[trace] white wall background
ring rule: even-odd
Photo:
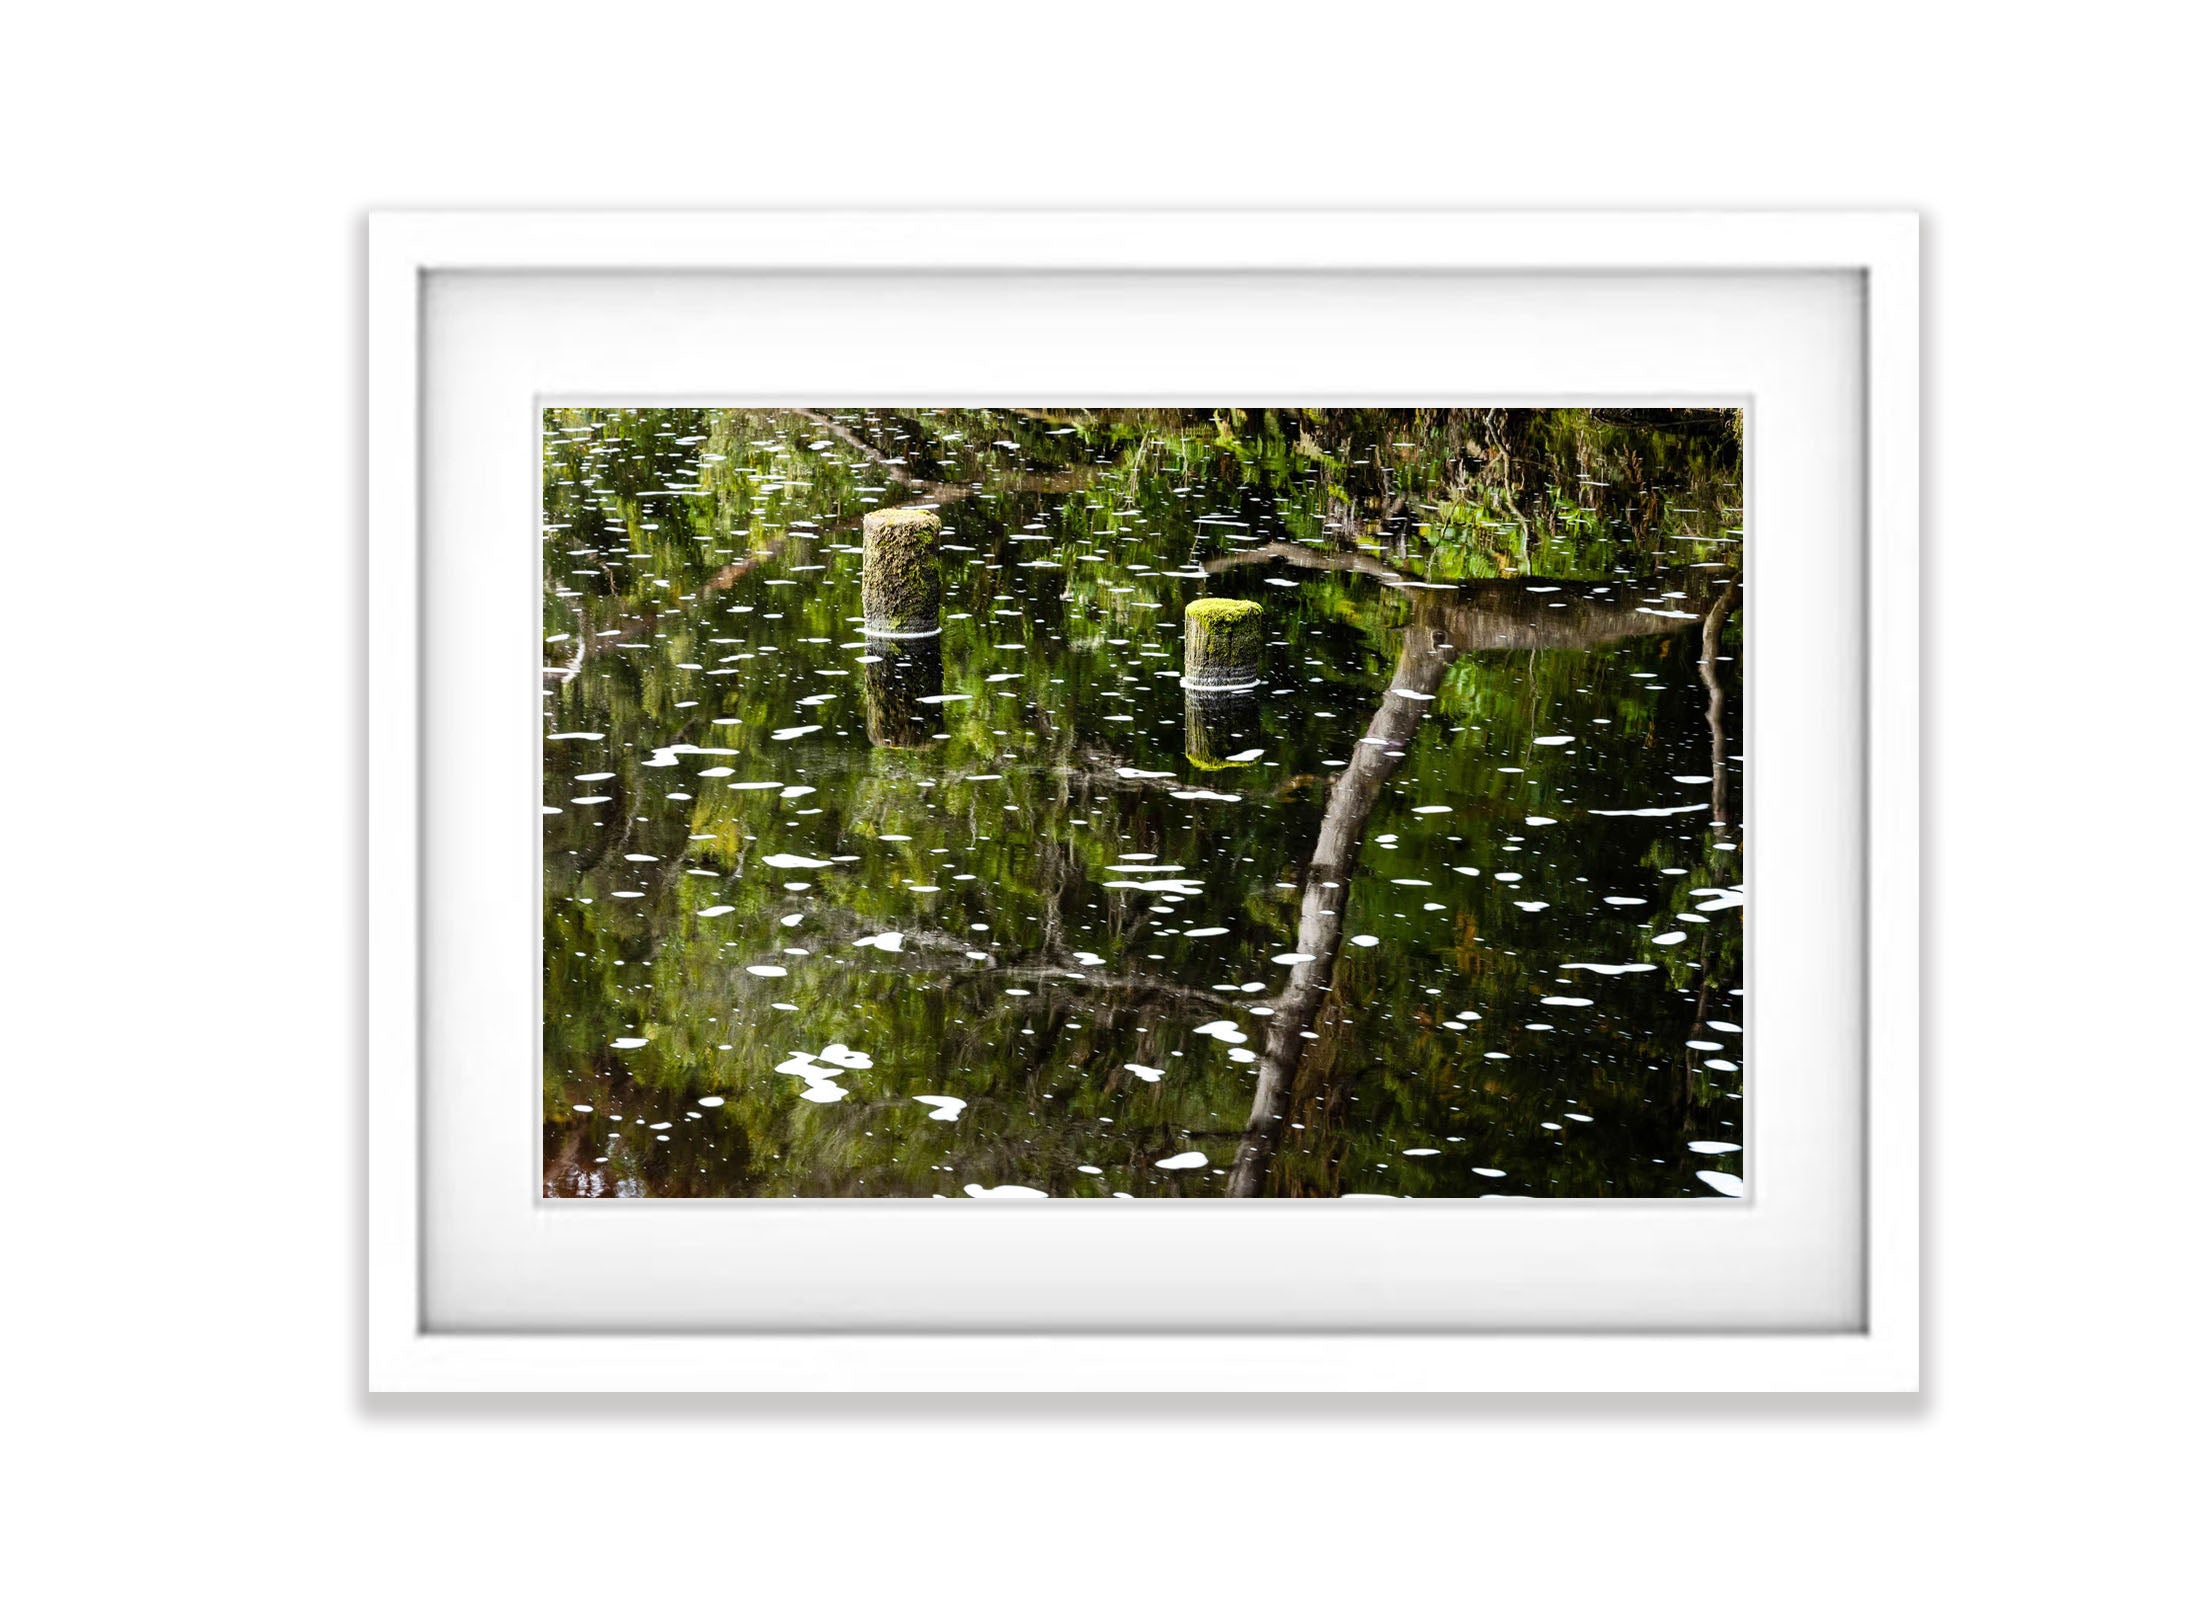
[[[1083,5],[416,5],[21,8],[0,44],[0,464],[4,477],[1,943],[0,1564],[14,1593],[1022,1593],[1482,1591],[1551,1593],[2158,1592],[2191,1498],[2193,1121],[2190,575],[2193,567],[2190,12],[2166,7],[1699,6]],[[1927,214],[1928,1392],[1918,1401],[365,1401],[360,1366],[361,213],[374,205],[815,203],[829,200],[1915,206]]]

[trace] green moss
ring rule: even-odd
[[[1220,627],[1243,622],[1247,619],[1256,619],[1263,613],[1260,604],[1249,600],[1208,597],[1193,601],[1186,608],[1186,618],[1206,623],[1212,627]]]
[[[910,507],[894,507],[864,515],[863,604],[867,627],[887,631],[917,631],[938,627],[942,590],[937,541],[941,525],[936,514]]]

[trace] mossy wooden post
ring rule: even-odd
[[[924,745],[946,728],[939,701],[943,688],[943,657],[937,636],[912,640],[876,642],[863,656],[866,697],[866,732],[872,745],[896,748],[911,748]]]
[[[1203,692],[1250,690],[1259,680],[1263,643],[1261,606],[1253,601],[1205,598],[1192,602],[1185,611],[1184,665],[1181,678],[1184,689]]]
[[[862,519],[863,541],[862,595],[866,635],[889,638],[921,638],[939,633],[942,586],[938,545],[941,520],[932,512],[912,507],[894,507],[867,513]]]

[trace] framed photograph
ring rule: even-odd
[[[370,220],[370,1386],[388,1390],[1902,1390],[1917,1386],[1917,231],[1907,214],[917,213],[381,214]]]

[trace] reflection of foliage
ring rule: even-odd
[[[1245,1121],[1250,1071],[1195,1028],[1258,999],[1213,987],[1274,976],[1264,952],[1291,945],[1326,780],[1314,743],[1378,703],[1415,597],[1343,571],[1268,590],[1263,566],[1217,573],[1206,589],[1275,597],[1263,620],[1273,686],[1195,766],[1251,803],[1187,808],[1140,772],[1196,745],[1173,670],[1191,567],[1278,536],[1373,557],[1432,581],[1513,575],[1590,580],[1741,555],[1738,541],[1740,460],[1730,436],[1569,412],[552,412],[545,417],[546,699],[554,725],[607,736],[546,745],[545,1153],[559,1192],[957,1194],[964,1184],[1030,1183],[1057,1192],[1217,1193],[1210,1174],[1153,1167],[1184,1148],[1226,1164]],[[1303,1061],[1270,1193],[1477,1192],[1467,1164],[1504,1167],[1510,1189],[1539,1193],[1688,1193],[1680,1142],[1716,1129],[1734,1080],[1697,1070],[1678,1046],[1706,1016],[1739,1016],[1740,912],[1680,924],[1694,890],[1740,879],[1717,831],[1584,813],[1658,795],[1705,734],[1691,631],[1597,649],[1460,653],[1384,794],[1344,930],[1381,941],[1344,954]],[[922,666],[926,697],[968,697],[889,738],[866,722],[880,698],[850,625],[861,514],[902,502],[941,506],[950,634]],[[1183,909],[1234,931],[1209,943],[1173,937],[1160,897],[1101,887],[1130,852],[1198,865],[1208,883]],[[841,1102],[807,1102],[778,1064],[837,1042],[872,1052]],[[1560,1051],[1535,1048],[1543,995],[1594,986],[1600,1003]],[[1399,1131],[1441,1129],[1457,1160],[1401,1163]],[[1495,879],[1551,863],[1531,914]],[[1539,748],[1539,734],[1582,731],[1584,706],[1610,721],[1578,747]],[[1659,969],[1607,979],[1558,970],[1576,957]],[[912,1094],[949,1093],[969,1103],[957,1121],[934,1121]],[[1602,903],[1615,890],[1644,898],[1640,929]],[[1543,808],[1570,816],[1562,837],[1521,823]],[[852,942],[890,928],[905,937],[893,954]],[[785,745],[771,734],[797,722],[827,730]],[[794,871],[763,864],[779,853],[828,864]],[[1453,808],[1436,823],[1411,812],[1424,799]],[[1260,746],[1267,764],[1218,759]]]

